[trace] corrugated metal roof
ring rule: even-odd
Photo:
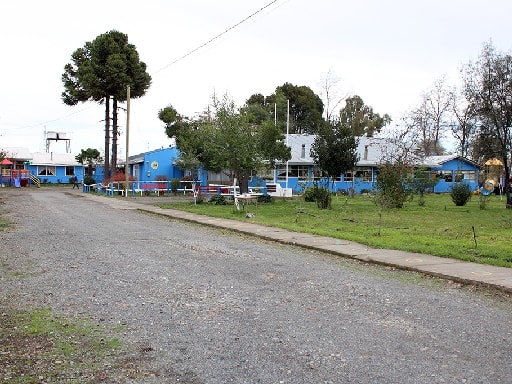
[[[478,164],[470,160],[456,154],[451,154],[449,155],[431,156],[425,157],[421,163],[425,166],[433,168],[439,168],[445,163],[456,159],[460,159],[467,163],[474,165],[476,167],[478,167]]]
[[[32,154],[28,148],[20,147],[6,147],[4,148],[0,148],[0,150],[6,153],[7,157],[11,159],[18,160],[23,160],[23,161],[32,159]]]
[[[357,153],[359,154],[359,160],[356,166],[371,166],[378,165],[382,159],[382,154],[393,150],[394,146],[392,142],[383,138],[376,138],[360,137],[357,149]],[[289,162],[289,164],[297,165],[304,164],[314,164],[313,158],[311,157],[310,152],[313,143],[317,135],[290,134],[288,137],[288,143],[291,148],[292,157]]]
[[[82,165],[76,161],[74,154],[70,153],[55,153],[37,152],[32,154],[33,156],[31,162],[35,165],[62,165],[77,166]]]

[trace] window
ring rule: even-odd
[[[292,177],[297,178],[300,180],[308,180],[309,178],[309,166],[301,165],[289,165],[288,168],[288,177]],[[280,165],[277,170],[278,172],[278,179],[283,181],[286,177],[286,166]]]
[[[74,166],[66,166],[65,169],[65,175],[68,176],[74,176],[75,174]]]
[[[272,181],[274,180],[274,170],[275,169],[263,167],[265,168],[260,169],[257,173],[252,176],[255,177],[259,177],[263,179],[263,180]]]
[[[358,178],[365,182],[369,182],[373,181],[373,179],[372,174],[373,176],[372,169],[370,168],[357,168],[355,171],[355,178]]]
[[[456,181],[459,181],[457,182],[464,180],[464,181],[475,182],[477,181],[477,175],[476,171],[466,170],[461,170],[463,171],[458,171],[456,177]]]
[[[46,166],[42,165],[44,166],[38,166],[37,169],[37,175],[40,176],[55,176],[56,174],[56,167],[54,166]]]
[[[311,172],[312,178],[315,181],[319,181],[328,177],[326,172],[322,170],[322,169],[318,167],[314,167]],[[333,177],[332,180],[335,181],[339,181],[341,180],[340,176],[336,177]]]
[[[347,171],[344,175],[344,181],[347,182],[353,182],[354,180],[354,175],[353,171]]]
[[[442,180],[444,179],[445,182],[453,182],[453,178],[452,173],[451,171],[439,171],[438,173],[437,171],[436,177],[437,179]]]

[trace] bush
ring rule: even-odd
[[[320,187],[315,185],[315,186],[307,188],[304,192],[304,200],[307,202],[316,202],[318,207],[322,209],[327,209],[331,207],[331,193],[328,189]]]
[[[178,188],[180,183],[180,180],[177,178],[172,178],[171,181],[170,186],[171,184],[171,190],[174,195],[178,194],[177,193]]]
[[[321,209],[330,209],[331,207],[331,200],[332,198],[331,193],[328,189],[322,188],[318,188],[318,190],[316,194],[316,199],[317,207]]]
[[[86,185],[89,185],[96,184],[96,183],[95,179],[91,176],[89,175],[85,175],[84,177],[84,181],[82,182]]]
[[[456,206],[464,206],[470,200],[471,196],[471,189],[469,185],[465,183],[461,182],[462,183],[457,183],[452,187],[450,195],[452,199]]]
[[[314,187],[310,187],[306,189],[305,190],[303,194],[304,200],[307,202],[314,202],[316,199],[316,191],[317,187],[316,186]]]
[[[227,205],[227,202],[224,196],[222,195],[212,195],[208,202],[216,205]]]
[[[408,171],[407,165],[401,162],[391,163],[388,162],[381,165],[377,179],[375,190],[374,201],[375,203],[385,209],[397,209],[402,208],[407,200],[411,198],[412,194],[410,189],[407,188],[404,182]]]
[[[262,195],[258,196],[258,203],[271,203],[272,201],[272,196],[265,194],[266,195]]]

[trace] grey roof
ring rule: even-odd
[[[357,152],[359,155],[359,160],[356,166],[374,166],[379,164],[382,158],[382,154],[389,151],[393,151],[394,146],[392,142],[383,138],[377,138],[359,137],[359,143],[357,148]],[[313,158],[311,157],[310,152],[313,143],[317,135],[312,135],[290,134],[288,137],[288,144],[291,148],[292,157],[288,164],[296,165],[305,164],[310,165],[314,164]],[[304,144],[304,152],[302,149]]]
[[[0,150],[4,152],[7,156],[9,159],[18,160],[31,160],[32,158],[32,154],[28,148],[20,147],[7,147],[3,148],[0,148]]]
[[[310,155],[311,148],[316,136],[313,135],[289,134],[287,139],[288,143],[291,149],[291,154],[292,156],[288,163],[290,164],[298,165],[303,164],[312,164],[314,163],[313,159]],[[302,149],[302,145],[304,145],[304,152]]]
[[[76,161],[74,154],[70,153],[53,153],[41,152],[37,152],[32,154],[32,158],[31,162],[35,165],[50,165],[73,166],[81,166],[83,165]]]
[[[424,158],[422,162],[422,165],[432,168],[439,168],[445,163],[455,159],[460,159],[467,163],[474,165],[476,167],[478,167],[478,164],[470,160],[456,154],[449,154],[451,155],[429,156]]]

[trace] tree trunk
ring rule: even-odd
[[[245,173],[241,173],[239,174],[238,175],[238,181],[240,189],[240,193],[247,193],[248,191],[248,183],[250,175],[251,174]]]
[[[110,154],[110,97],[106,95],[105,100],[105,138],[104,149],[105,153],[104,158],[104,180],[108,180],[110,177],[110,166],[109,162]]]
[[[118,122],[117,103],[117,99],[114,95],[113,99],[112,114],[113,117],[112,122],[112,150],[111,171],[111,175],[115,175],[117,172],[117,151],[118,129]]]
[[[512,209],[512,200],[510,182],[510,170],[507,159],[507,155],[504,155],[502,159],[504,164],[504,169],[505,173],[504,182],[505,183],[504,187],[506,198],[506,208],[508,209]]]

